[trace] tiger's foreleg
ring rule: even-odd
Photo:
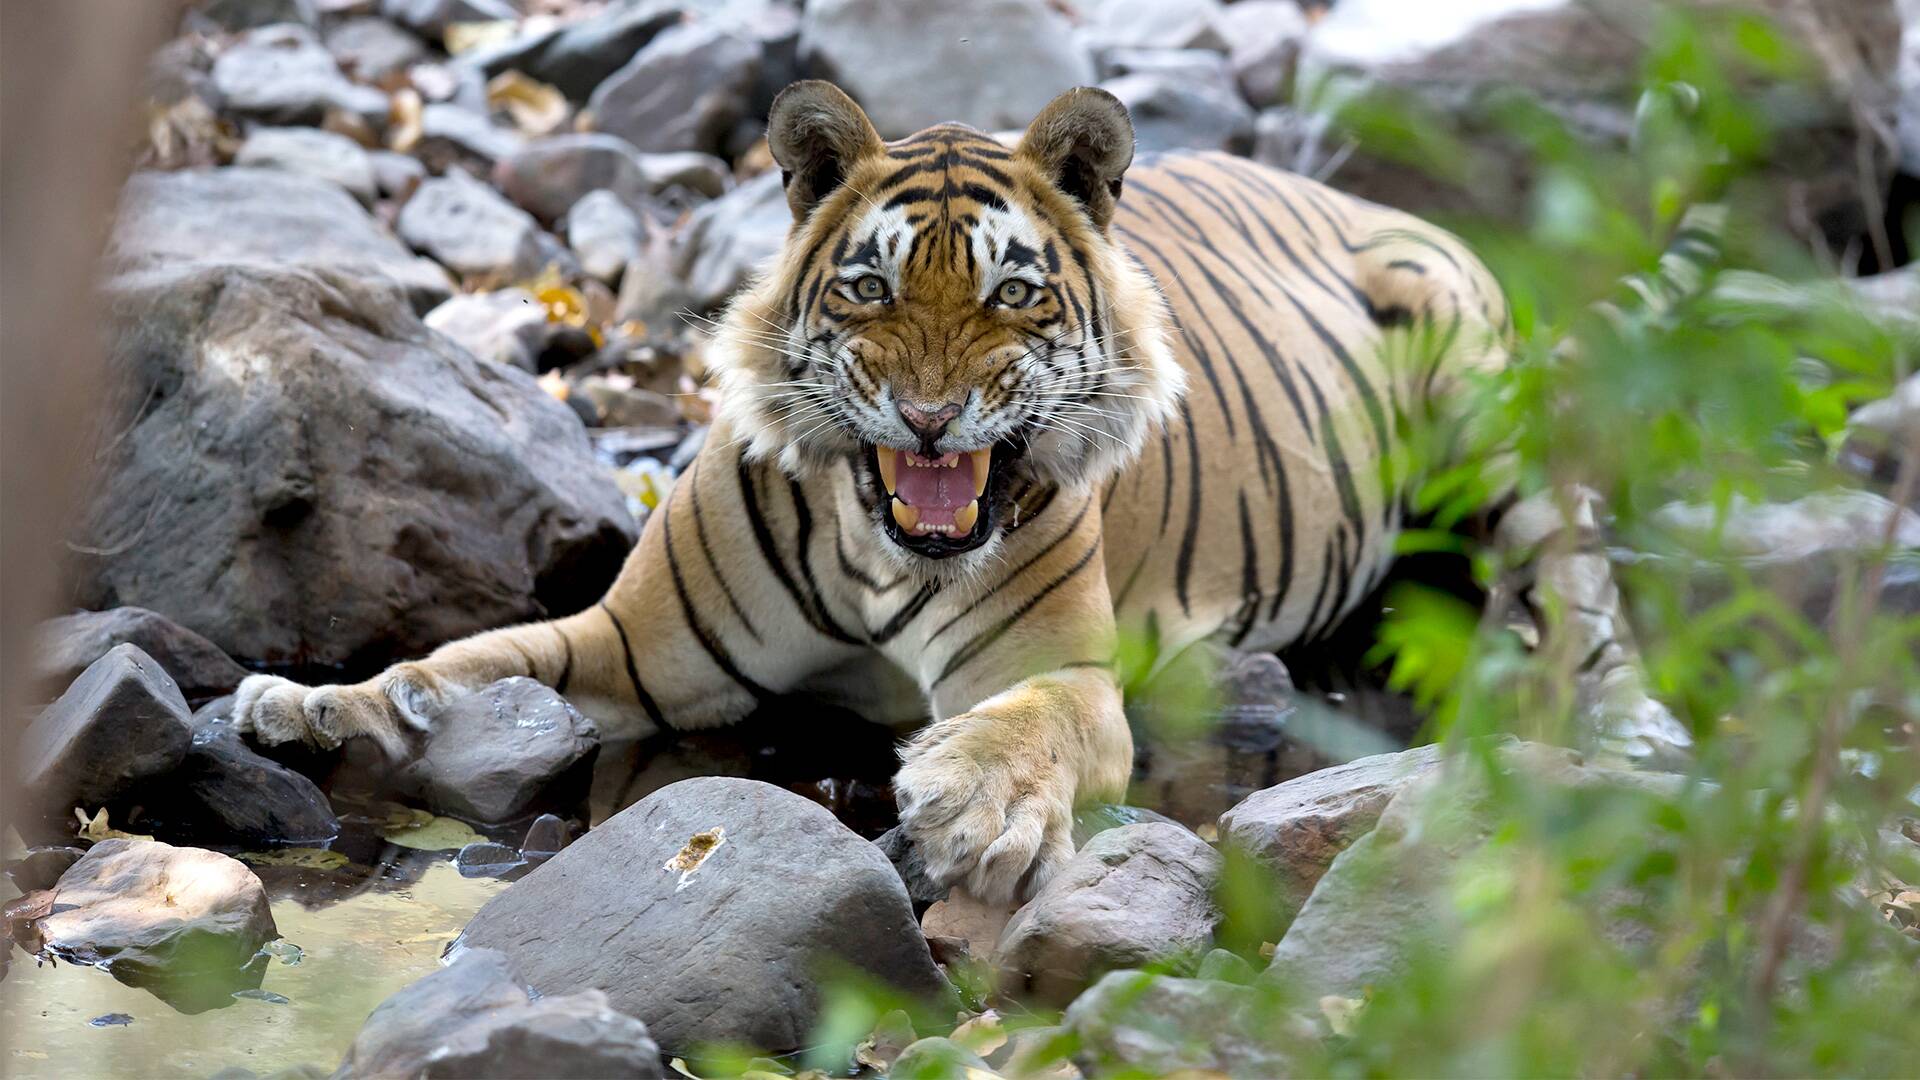
[[[913,664],[939,718],[906,745],[894,786],[903,824],[937,881],[961,885],[983,900],[997,904],[1033,895],[1072,855],[1072,816],[1080,801],[1122,798],[1132,765],[1132,741],[1112,663],[1115,636],[1095,510],[1059,536],[1017,534],[1026,548],[1008,554],[1008,562],[1028,561],[1022,575],[986,594],[947,590],[945,615],[928,621],[941,629],[917,646]]]
[[[1566,650],[1574,657],[1578,708],[1589,725],[1597,749],[1645,764],[1668,767],[1685,762],[1693,742],[1687,730],[1664,706],[1648,695],[1644,676],[1608,558],[1601,546],[1593,492],[1579,488],[1541,493],[1519,501],[1506,512],[1496,529],[1495,542],[1518,571],[1499,585],[1488,603],[1498,611],[1519,600],[1546,634],[1561,636],[1544,644]]]

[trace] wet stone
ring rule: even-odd
[[[135,645],[122,643],[93,663],[58,700],[40,713],[24,733],[16,760],[17,778],[41,805],[62,812],[69,806],[97,807],[130,788],[136,781],[173,771],[185,757],[191,741],[190,716],[177,686],[152,658]]]
[[[563,849],[572,839],[568,825],[564,820],[552,814],[542,814],[533,821],[521,846],[521,853],[529,859],[549,857]]]

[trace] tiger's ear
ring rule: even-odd
[[[855,164],[869,156],[884,152],[884,144],[866,114],[850,97],[833,84],[818,79],[793,83],[778,93],[771,106],[767,134],[770,152],[781,168],[788,199],[796,221],[803,220],[822,199],[838,188]]]
[[[1082,87],[1069,90],[1050,102],[1027,128],[1016,152],[1039,168],[1063,192],[1083,205],[1096,226],[1104,230],[1111,218],[1121,190],[1123,176],[1133,157],[1134,131],[1127,109],[1116,96],[1102,89]]]

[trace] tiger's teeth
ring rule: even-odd
[[[912,532],[918,527],[920,515],[918,510],[895,497],[891,502],[891,512],[894,520],[905,531]]]
[[[972,458],[974,483],[976,499],[984,494],[988,481],[992,450],[988,448],[969,452]]]
[[[886,493],[891,496],[895,489],[897,464],[896,451],[890,447],[876,445],[874,449],[878,468]]]
[[[962,534],[970,533],[974,527],[978,517],[979,507],[978,499],[974,499],[954,514],[954,532]]]

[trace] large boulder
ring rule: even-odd
[[[1223,844],[1257,858],[1272,875],[1273,899],[1284,921],[1298,910],[1333,860],[1354,842],[1372,830],[1391,798],[1403,788],[1425,777],[1441,765],[1441,747],[1433,744],[1400,752],[1372,756],[1295,778],[1254,794],[1219,817],[1218,832]]]
[[[693,297],[695,311],[716,308],[772,260],[784,245],[792,218],[778,173],[769,172],[749,181],[723,197],[701,207],[673,240],[674,270]]]
[[[812,0],[804,10],[800,43],[802,61],[812,76],[833,80],[862,104],[883,136],[894,139],[941,122],[958,121],[987,131],[1023,128],[1057,93],[1095,81],[1092,54],[1057,9],[1045,0],[990,0],[964,5],[941,0]]]
[[[481,822],[503,822],[519,816],[544,793],[573,771],[589,771],[599,742],[598,729],[553,690],[527,677],[512,677],[453,700],[430,716],[431,729],[423,752],[405,770],[401,783],[420,794],[434,810]],[[584,794],[586,776],[580,775],[579,793]]]
[[[64,694],[35,718],[21,738],[16,761],[17,778],[37,805],[63,813],[70,806],[99,807],[137,782],[173,770],[184,759],[191,739],[190,714],[176,684],[154,660],[133,644],[120,644],[89,666]]]
[[[699,151],[722,153],[734,127],[747,113],[760,68],[760,51],[755,43],[713,23],[699,22],[676,26],[658,35],[628,63],[599,84],[587,103],[597,129],[620,136],[640,150],[650,152]]]
[[[1056,1005],[1063,1005],[1105,971],[1196,957],[1208,950],[1222,914],[1212,898],[1221,863],[1219,855],[1189,830],[1171,823],[1149,822],[1107,830],[1092,838],[1054,879],[1014,915],[1002,933],[996,952],[1004,987],[1017,988]]]
[[[899,878],[883,854],[812,801],[767,783],[711,776],[673,783],[604,822],[485,905],[454,946],[500,949],[533,988],[547,995],[599,988],[622,1011],[642,1019],[665,1050],[675,1054],[721,1043],[785,1052],[804,1045],[821,1014],[820,979],[835,966],[850,967],[904,992],[931,996],[944,990]]]
[[[375,664],[484,629],[589,605],[616,575],[634,528],[618,491],[594,464],[580,421],[524,373],[478,360],[420,322],[387,279],[251,256],[194,258],[147,239],[183,242],[181,222],[153,221],[185,202],[209,230],[198,242],[221,253],[225,235],[250,229],[246,185],[208,184],[205,175],[184,173],[137,178],[116,238],[124,269],[105,286],[117,322],[118,437],[98,479],[82,536],[91,549],[74,568],[79,599],[89,608],[138,603],[195,627],[229,655],[266,663]],[[246,171],[246,180],[307,195],[324,188],[347,229],[365,214],[337,188],[270,172]],[[287,241],[292,259],[304,259],[302,244],[325,248],[331,223]],[[237,198],[217,214],[198,199],[224,190]]]
[[[117,645],[132,643],[154,660],[190,703],[205,700],[232,691],[248,672],[204,637],[154,611],[129,606],[103,611],[78,612],[48,620],[37,629],[36,674],[45,683],[64,686]]]
[[[238,166],[280,169],[336,183],[364,204],[371,204],[376,194],[375,175],[368,154],[360,145],[343,135],[314,128],[283,128],[267,127],[254,130],[239,147],[234,162]]]
[[[228,1000],[232,984],[257,980],[259,948],[278,936],[264,887],[244,863],[215,852],[143,840],[110,839],[96,844],[61,876],[53,891],[51,912],[35,924],[46,949],[63,960],[100,966],[128,985],[146,986],[189,1011]]]
[[[134,175],[126,185],[109,252],[121,268],[136,269],[157,263],[176,269],[186,264],[297,269],[355,279],[381,278],[403,287],[416,310],[425,311],[447,298],[454,290],[446,272],[430,260],[414,255],[336,185],[293,173],[264,169],[228,168]]]
[[[595,990],[535,998],[516,980],[506,958],[496,951],[470,948],[448,966],[422,978],[381,1003],[367,1018],[335,1075],[341,1080],[369,1080],[390,1077],[495,1080],[536,1076],[649,1080],[663,1076],[659,1052],[643,1023],[611,1008],[605,995]]]
[[[339,823],[324,792],[307,776],[251,750],[216,703],[195,716],[190,748],[178,769],[141,789],[149,813],[166,821],[171,829],[199,837],[220,837],[247,844],[321,844],[339,835]]]

